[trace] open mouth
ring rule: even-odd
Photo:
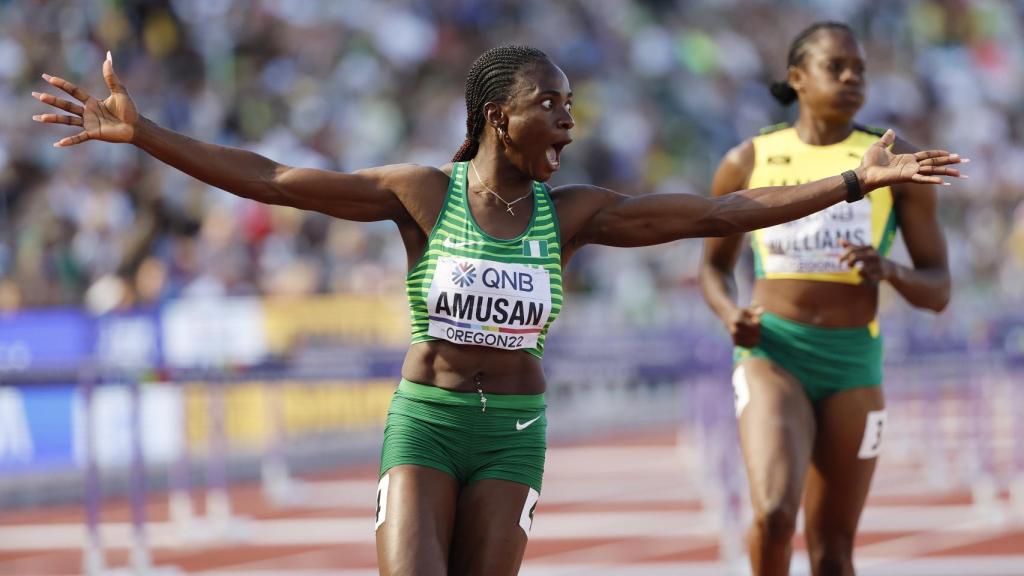
[[[566,139],[555,143],[546,150],[546,157],[549,168],[553,171],[558,171],[560,164],[560,154],[563,148],[571,142],[571,139]]]

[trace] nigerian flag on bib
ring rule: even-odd
[[[529,240],[523,242],[523,255],[531,257],[545,257],[549,256],[548,246],[546,240]]]

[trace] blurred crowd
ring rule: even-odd
[[[859,34],[868,57],[869,97],[860,121],[893,128],[914,144],[953,149],[972,158],[970,179],[942,192],[941,206],[957,291],[1007,301],[1024,300],[1024,185],[1014,169],[1024,165],[1024,3],[1012,1],[760,0],[541,1],[537,0],[268,0],[58,1],[0,0],[0,94],[7,107],[0,117],[0,310],[81,303],[98,312],[121,307],[148,306],[185,295],[307,294],[329,292],[401,292],[407,261],[393,223],[358,224],[243,200],[195,181],[127,146],[95,143],[59,150],[49,146],[71,130],[29,120],[47,108],[29,95],[45,88],[40,72],[66,76],[97,96],[106,97],[100,65],[109,48],[120,75],[145,116],[198,139],[247,148],[287,164],[347,171],[401,161],[443,166],[463,141],[465,129],[464,77],[473,59],[490,46],[515,42],[541,47],[566,71],[574,88],[576,129],[553,183],[589,182],[632,194],[669,190],[705,194],[722,153],[765,126],[792,119],[796,110],[781,108],[770,96],[766,85],[785,76],[785,56],[793,36],[815,20],[847,21]],[[701,243],[695,240],[638,250],[588,247],[567,272],[569,287],[642,307],[645,300],[696,283]]]

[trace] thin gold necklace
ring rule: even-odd
[[[514,213],[512,209],[512,205],[532,195],[533,194],[532,187],[530,192],[510,202],[506,201],[496,192],[486,185],[480,176],[472,160],[470,162],[471,167],[479,182],[487,192],[493,195],[506,204],[506,208],[509,213],[514,216]]]

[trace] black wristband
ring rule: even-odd
[[[857,174],[852,170],[841,172],[847,189],[847,195],[846,202],[852,203],[862,199],[864,197]]]

